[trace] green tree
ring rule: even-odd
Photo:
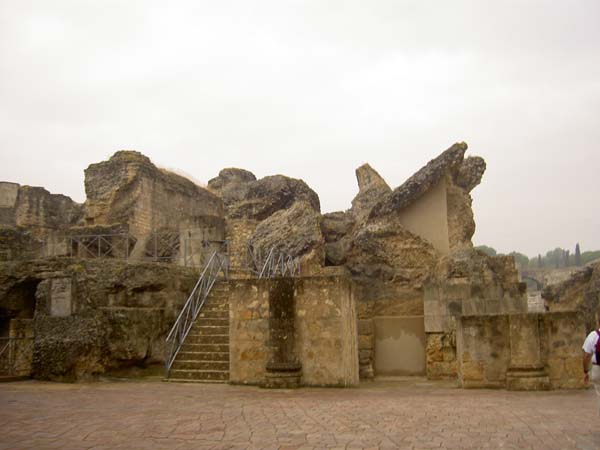
[[[584,265],[589,263],[590,262],[595,260],[600,259],[600,251],[586,251],[581,254],[581,264]]]
[[[523,269],[523,268],[527,268],[529,264],[529,258],[525,255],[521,253],[513,251],[514,252],[509,253],[509,255],[514,257],[517,267]]]
[[[582,262],[581,256],[580,247],[579,243],[576,244],[575,253],[575,265],[577,266],[581,266]]]
[[[493,248],[485,245],[479,245],[481,246],[476,246],[475,249],[483,252],[489,256],[495,256],[497,255],[497,251]]]
[[[543,263],[542,259],[541,254],[538,254],[537,262],[537,266],[538,268],[542,268],[543,267]]]

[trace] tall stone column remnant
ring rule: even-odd
[[[541,357],[541,353],[539,323],[539,314],[513,314],[509,316],[510,343],[510,364],[507,370],[506,379],[507,389],[512,390],[546,390],[550,389],[550,381]]]
[[[301,367],[295,348],[295,313],[294,278],[281,278],[271,280],[269,292],[269,344],[271,351],[271,355],[266,367],[264,388],[295,388],[300,386],[301,374]]]

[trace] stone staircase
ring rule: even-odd
[[[202,382],[225,383],[229,381],[229,313],[228,284],[224,282],[215,282],[201,310],[177,356],[171,368],[168,380],[179,382]]]

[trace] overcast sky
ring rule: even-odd
[[[488,244],[504,252],[518,250],[531,256],[558,246],[572,249],[579,241],[583,251],[600,247],[600,0],[530,1],[258,1],[50,1],[0,0],[0,180],[37,185],[84,202],[83,169],[121,149],[139,149],[158,165],[181,171],[204,183],[224,167],[243,167],[260,177],[278,173],[303,179],[319,194],[323,212],[347,209],[357,190],[354,169],[368,161],[394,188],[457,140],[469,143],[468,154],[484,156],[489,166],[481,185],[473,191],[477,244]]]

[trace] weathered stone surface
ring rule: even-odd
[[[249,243],[257,254],[266,256],[273,247],[278,251],[295,257],[304,255],[316,248],[322,248],[324,241],[320,227],[320,216],[307,201],[298,201],[287,209],[276,212],[265,220],[259,223],[250,239]]]
[[[563,282],[547,286],[541,293],[550,311],[565,311],[574,310],[583,312],[584,323],[588,331],[596,328],[596,322],[595,315],[600,308],[600,262],[593,262],[572,274],[570,278]]]
[[[370,217],[380,217],[402,209],[415,201],[432,187],[437,184],[448,171],[452,173],[460,169],[463,160],[464,154],[467,149],[467,144],[463,142],[453,145],[436,158],[432,160],[391,193],[375,205],[370,214]]]
[[[359,365],[358,358],[356,307],[353,300],[351,283],[347,277],[308,277],[294,280],[294,348],[287,351],[296,355],[302,366],[302,384],[315,386],[353,386],[358,384]],[[229,283],[230,299],[230,331],[231,353],[230,379],[232,383],[262,384],[265,378],[267,362],[275,350],[273,346],[275,341],[270,335],[269,320],[273,303],[269,301],[269,280],[233,280]],[[258,348],[265,352],[254,352]]]
[[[85,204],[85,225],[105,225],[117,223],[128,224],[132,234],[140,239],[152,230],[165,229],[177,229],[190,227],[196,218],[210,216],[222,218],[224,213],[222,200],[212,193],[183,177],[156,167],[146,156],[134,151],[118,151],[107,161],[90,165],[85,171],[85,186],[87,197]]]
[[[351,232],[355,225],[355,220],[353,216],[350,212],[335,212],[323,214],[320,222],[321,230],[326,242],[331,243],[336,242]]]
[[[468,192],[450,183],[446,183],[447,207],[448,237],[450,251],[454,251],[463,248],[469,248],[473,247],[471,239],[475,232],[475,222],[473,216],[473,212],[471,208],[472,200]]]
[[[392,217],[371,221],[352,236],[352,247],[347,256],[346,265],[354,275],[408,283],[416,286],[421,284],[428,276],[430,271],[437,261],[438,255],[430,244],[408,231]]]
[[[236,202],[242,201],[247,196],[248,188],[250,182],[256,181],[255,175],[249,171],[237,168],[225,168],[220,171],[218,176],[208,181],[208,188],[212,191],[216,193],[222,198],[225,205],[228,206]]]
[[[27,315],[34,318],[35,338],[33,362],[33,375],[38,378],[57,380],[84,379],[115,369],[164,361],[164,339],[197,279],[195,271],[174,265],[134,264],[119,260],[78,260],[66,258],[35,261],[0,264],[0,330],[2,324]]]
[[[15,183],[0,182],[0,226],[11,227],[18,227],[28,230],[36,238],[42,239],[48,237],[52,232],[63,231],[78,222],[83,215],[82,206],[68,197],[60,194],[52,194],[42,187],[22,186]]]
[[[455,175],[454,180],[456,185],[464,190],[468,193],[472,191],[476,186],[480,184],[481,180],[486,169],[486,164],[483,158],[476,156],[466,157],[462,163],[459,170]]]
[[[248,183],[245,197],[240,201],[229,205],[228,210],[228,218],[242,218],[258,220],[264,220],[279,210],[283,210],[289,208],[296,202],[303,201],[308,203],[315,212],[320,213],[320,202],[318,196],[304,181],[280,175],[276,175],[265,177],[256,181]]]
[[[537,390],[550,388],[582,387],[583,375],[581,365],[581,336],[585,334],[579,312],[562,312],[558,313],[503,314],[472,316],[463,316],[458,327],[458,336],[457,355],[460,379],[464,387],[507,387],[513,389]]]
[[[359,187],[359,192],[356,197],[352,200],[352,205],[351,212],[359,222],[364,221],[369,215],[374,205],[381,201],[383,197],[391,193],[391,189],[382,177],[368,164],[365,164],[356,169],[356,175]]]

